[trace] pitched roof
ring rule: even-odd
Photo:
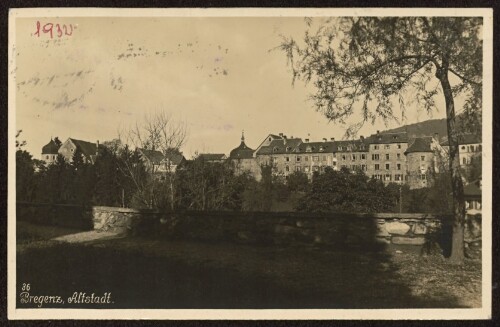
[[[165,159],[169,159],[171,163],[175,165],[179,165],[181,162],[185,160],[184,156],[180,153],[167,153],[164,157]]]
[[[96,143],[93,143],[81,140],[70,138],[70,139],[85,156],[90,157],[95,156],[97,152],[97,147]]]
[[[254,150],[250,148],[245,144],[244,140],[242,140],[239,146],[231,151],[229,157],[231,159],[248,159],[253,158],[253,156]]]
[[[370,143],[375,144],[381,144],[400,143],[404,143],[408,142],[408,136],[406,132],[401,132],[399,133],[380,133],[374,134],[369,137],[370,141]]]
[[[325,142],[312,142],[302,143],[296,148],[296,152],[299,153],[310,153],[327,152],[331,153],[336,151],[336,146],[335,142],[329,141]]]
[[[42,154],[57,154],[60,146],[58,145],[51,139],[49,143],[42,147]]]
[[[142,149],[138,149],[145,158],[149,160],[152,164],[158,165],[161,164],[161,163],[164,158],[164,156],[161,151]]]
[[[464,195],[467,197],[481,197],[482,193],[481,188],[481,182],[482,181],[478,180],[464,186]]]
[[[458,138],[459,145],[471,144],[475,144],[482,143],[482,138],[481,134],[461,134],[463,135],[459,135]],[[448,139],[440,144],[443,146],[449,146]]]
[[[353,152],[368,152],[369,150],[370,139],[368,138],[369,139],[347,140],[333,141],[334,145],[334,152],[344,152],[348,151]]]
[[[431,146],[432,142],[432,137],[418,137],[410,141],[410,145],[405,152],[406,155],[406,153],[425,152],[434,152]]]
[[[203,158],[206,161],[214,161],[225,160],[226,158],[225,154],[207,153],[203,153],[205,154],[199,154],[198,156],[199,158]]]
[[[268,146],[262,146],[256,153],[260,155],[271,154],[281,154],[288,153],[296,151],[296,149],[303,141],[299,138],[289,138],[291,139],[283,138],[272,140]]]

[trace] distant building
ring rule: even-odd
[[[93,143],[81,140],[74,139],[69,137],[68,140],[63,143],[59,149],[59,153],[70,163],[73,159],[73,155],[77,148],[83,154],[83,161],[86,163],[94,163],[97,156],[98,147],[100,142]]]
[[[231,151],[228,159],[232,162],[236,174],[239,175],[245,172],[247,172],[254,176],[256,180],[261,180],[261,169],[257,162],[256,158],[254,156],[254,150],[248,147],[245,143],[244,133],[242,132],[241,142],[240,145],[232,150]]]
[[[220,154],[214,153],[204,153],[198,155],[198,158],[202,158],[204,161],[209,162],[216,162],[221,163],[225,162],[228,157],[224,154],[218,153]]]
[[[408,146],[408,136],[406,132],[394,133],[380,133],[378,130],[377,133],[369,137],[366,141],[368,144],[368,166],[367,175],[370,177],[381,180],[386,184],[393,182],[400,184],[404,183],[407,174],[406,159],[404,154]]]
[[[411,189],[427,187],[432,185],[433,181],[433,174],[439,171],[439,162],[442,158],[443,150],[438,141],[438,137],[420,137],[410,140],[408,149],[405,152],[408,173],[407,182]]]
[[[41,160],[45,161],[46,164],[49,164],[54,163],[59,153],[58,150],[59,152],[60,145],[59,145],[51,138],[50,142],[44,146],[42,147]]]
[[[466,168],[469,164],[470,165],[474,157],[481,156],[482,150],[482,140],[480,134],[463,134],[458,137],[460,162],[461,166]],[[445,141],[440,144],[448,153],[449,151],[449,145],[448,140]]]
[[[184,156],[181,153],[173,151],[164,155],[161,151],[143,149],[139,148],[138,150],[145,164],[148,171],[152,173],[165,173],[170,172],[174,173],[176,170],[185,160]]]
[[[466,207],[466,214],[472,215],[481,214],[482,202],[482,186],[481,179],[477,180],[464,186],[464,196]]]

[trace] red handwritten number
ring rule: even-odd
[[[53,38],[53,25],[52,23],[48,23],[44,25],[42,31],[45,33],[50,33],[50,38]]]
[[[73,31],[73,27],[72,24],[69,24],[69,26],[71,29],[71,30],[68,34],[67,30],[67,26],[65,25],[63,25],[65,33],[65,35],[67,35],[71,36]]]
[[[42,32],[46,34],[49,34],[51,39],[54,37],[54,31],[56,32],[56,36],[59,38],[63,37],[64,35],[71,36],[74,28],[72,24],[69,24],[69,29],[67,24],[59,24],[47,23],[42,26],[39,20],[36,23],[36,31],[32,34],[38,36],[36,37],[40,37],[40,32]]]
[[[60,39],[61,36],[62,38],[63,32],[61,28],[60,24],[56,24],[57,34],[57,35]]]
[[[41,25],[39,21],[37,21],[36,26],[36,32],[33,34],[36,35],[38,38],[40,35],[40,25]]]

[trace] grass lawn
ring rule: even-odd
[[[319,248],[308,246],[260,246],[151,240],[129,237],[120,239],[105,240],[79,244],[71,244],[42,241],[24,243],[21,237],[17,260],[18,287],[23,283],[31,283],[31,295],[60,295],[66,298],[77,292],[102,294],[111,291],[114,303],[103,305],[73,304],[69,307],[142,308],[457,308],[481,306],[481,261],[468,259],[463,266],[451,266],[441,256],[421,256],[412,246],[407,249],[392,248],[364,250],[358,249]],[[18,307],[34,307],[26,304],[18,303]],[[45,307],[61,307],[55,305]]]

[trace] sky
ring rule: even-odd
[[[40,158],[42,146],[57,135],[63,142],[69,137],[94,142],[115,139],[119,130],[142,120],[147,112],[166,111],[175,119],[187,123],[188,137],[182,150],[188,159],[196,152],[228,153],[239,144],[243,129],[248,147],[256,148],[269,133],[320,140],[324,137],[342,139],[346,127],[331,123],[315,110],[307,96],[313,92],[312,86],[299,82],[292,86],[292,76],[284,53],[274,49],[281,43],[281,34],[301,39],[307,26],[303,18],[279,17],[189,17],[95,17],[55,18],[16,18],[16,39],[11,50],[16,62],[15,70],[16,94],[16,129],[22,129],[21,139],[27,141],[26,149],[36,158]],[[406,124],[445,116],[442,96],[436,99],[439,110],[431,116],[418,108],[408,107]],[[38,20],[43,25],[49,22],[74,26],[72,34],[60,37],[54,28],[52,40],[49,33],[35,34]],[[359,135],[367,136],[379,130],[401,126],[398,122],[378,123],[362,127]]]

